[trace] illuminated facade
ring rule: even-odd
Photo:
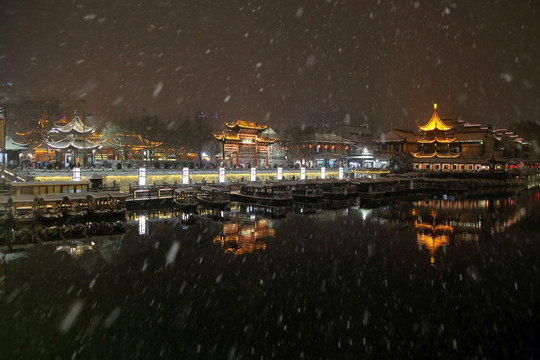
[[[508,167],[507,163],[502,156],[501,149],[511,147],[502,143],[500,134],[506,134],[505,129],[496,130],[490,127],[474,124],[465,123],[461,120],[447,119],[443,121],[440,117],[435,103],[433,115],[426,125],[417,127],[420,133],[417,137],[416,142],[417,150],[409,152],[413,156],[412,167],[415,170],[442,172],[474,172],[487,171],[494,172],[505,171]],[[522,139],[516,137],[515,144],[523,144]]]
[[[420,151],[410,153],[416,158],[456,158],[460,155],[459,151],[454,150],[451,145],[456,139],[455,137],[448,134],[448,132],[452,129],[452,125],[446,125],[440,118],[437,111],[437,105],[434,103],[434,111],[431,118],[427,124],[423,126],[419,126],[419,130],[422,134],[422,136],[416,140],[420,146]]]
[[[223,144],[223,165],[230,167],[267,167],[269,159],[269,146],[277,139],[270,139],[261,137],[261,133],[269,126],[261,125],[255,122],[250,122],[237,120],[233,123],[224,123],[228,129],[220,134],[214,134],[215,138]]]
[[[331,133],[309,132],[302,132],[294,135],[294,140],[290,142],[289,153],[294,163],[304,166],[315,167],[333,167],[342,166],[343,157],[350,155],[353,142],[338,134]]]

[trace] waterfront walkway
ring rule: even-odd
[[[128,191],[133,187],[139,185],[139,169],[128,169],[82,168],[81,173],[81,179],[89,179],[93,177],[101,177],[103,187],[116,187],[121,191]],[[13,171],[15,175],[30,181],[43,181],[68,180],[72,178],[72,173],[71,169],[61,170],[31,169]],[[183,169],[156,169],[148,168],[146,174],[146,184],[163,186],[183,183]],[[219,183],[219,169],[189,169],[189,184],[205,184]],[[235,183],[249,181],[251,177],[251,169],[225,169],[225,183]],[[264,181],[272,181],[278,178],[277,169],[256,169],[257,180]],[[282,175],[284,180],[301,179],[301,168],[283,168]],[[321,178],[321,168],[306,168],[306,179],[314,179]],[[338,168],[325,168],[325,178],[339,178]],[[365,170],[378,176],[380,169],[371,171]],[[345,177],[347,174],[347,169],[345,169]]]

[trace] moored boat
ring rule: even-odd
[[[62,207],[64,196],[61,194],[45,194],[43,195],[39,195],[35,197],[35,203],[34,212],[37,218],[41,220],[46,222],[55,221],[61,220],[63,216],[63,212]]]
[[[227,188],[222,188],[207,186],[202,186],[196,195],[196,200],[200,206],[208,208],[221,209],[228,207],[231,201],[228,197],[229,197],[230,190]]]
[[[35,202],[35,195],[28,195],[16,195],[10,196],[9,201],[9,206],[11,214],[11,219],[17,224],[25,224],[32,223],[35,218],[34,212]]]
[[[196,211],[198,206],[197,197],[198,189],[191,187],[184,188],[179,188],[175,190],[173,198],[173,203],[176,208],[182,211],[188,212],[192,211]]]
[[[64,218],[68,221],[77,219],[85,217],[87,213],[89,200],[88,199],[88,193],[72,193],[70,194],[65,194],[63,198],[63,210]]]
[[[287,188],[287,184],[275,183],[250,182],[241,186],[239,192],[231,194],[232,200],[246,203],[262,205],[277,206],[286,206],[290,204],[293,199],[291,190]]]
[[[126,209],[126,201],[127,195],[122,192],[95,192],[97,193],[90,192],[88,195],[88,208],[87,212],[89,216],[98,217],[106,217],[121,216],[125,215]]]
[[[320,182],[311,180],[304,180],[300,181],[296,181],[292,194],[294,202],[299,203],[321,203],[324,198],[324,193]]]

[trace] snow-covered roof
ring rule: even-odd
[[[28,149],[29,144],[22,144],[14,141],[11,137],[7,136],[6,137],[5,149],[9,151],[24,151]]]
[[[87,140],[75,139],[64,139],[59,141],[45,141],[46,144],[51,148],[60,150],[73,148],[76,149],[83,149],[90,150],[98,148],[101,145],[98,143],[94,143]]]
[[[56,131],[64,133],[69,133],[73,131],[83,134],[88,133],[95,131],[95,127],[90,126],[86,124],[81,120],[76,110],[72,121],[67,124],[63,125],[59,125],[55,124],[56,125],[51,131]]]

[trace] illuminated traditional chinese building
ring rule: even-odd
[[[456,172],[505,171],[506,161],[500,156],[498,148],[500,143],[496,136],[501,130],[495,130],[490,127],[477,124],[464,123],[462,120],[440,119],[435,103],[433,115],[426,125],[417,127],[420,133],[416,138],[417,150],[409,152],[413,156],[412,167],[416,170],[429,171]]]
[[[458,157],[460,153],[451,148],[451,144],[457,139],[453,136],[449,135],[448,132],[452,129],[452,125],[446,125],[440,118],[437,111],[437,105],[434,103],[434,111],[431,118],[427,124],[423,126],[418,126],[422,136],[416,140],[420,145],[420,151],[411,153],[415,158],[432,158],[436,157],[445,159]]]
[[[73,119],[66,124],[57,124],[47,132],[47,136],[45,142],[48,148],[64,154],[64,162],[66,165],[70,163],[74,165],[78,164],[83,166],[89,162],[86,159],[87,151],[91,151],[96,149],[100,146],[99,142],[92,139],[92,135],[95,131],[95,128],[86,124],[79,116],[76,110]]]
[[[224,123],[228,129],[220,134],[214,134],[215,138],[223,144],[223,161],[225,166],[234,167],[232,166],[241,167],[267,167],[269,159],[269,152],[268,154],[269,145],[275,142],[275,139],[270,139],[261,137],[261,133],[269,126],[261,125],[255,122],[250,122],[237,120],[233,123]]]

